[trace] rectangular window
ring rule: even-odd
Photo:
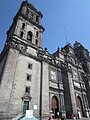
[[[32,11],[31,13],[30,16],[31,14],[30,18],[33,20],[34,15]]]
[[[30,94],[30,87],[26,87],[25,92],[26,93]]]
[[[27,74],[27,80],[30,81],[31,81],[31,75]]]
[[[22,29],[25,29],[25,23],[22,23]]]
[[[32,64],[30,63],[28,63],[28,69],[32,69]]]
[[[20,33],[20,36],[22,39],[24,34],[22,30]]]
[[[24,101],[23,108],[23,113],[26,113],[26,110],[29,110],[29,101]]]
[[[39,22],[39,16],[36,16],[36,22]]]
[[[35,44],[38,45],[38,40],[36,38]]]
[[[38,38],[39,33],[40,32],[36,31],[36,37]]]

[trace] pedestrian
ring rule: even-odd
[[[72,119],[75,120],[76,120],[75,116],[76,115],[72,114]]]

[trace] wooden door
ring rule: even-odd
[[[54,114],[54,118],[58,117],[57,116],[57,112],[59,112],[58,101],[57,97],[55,96],[53,96],[52,99],[52,110]]]
[[[83,110],[81,98],[78,96],[76,99],[77,108],[79,108],[80,112],[82,118],[83,116]]]

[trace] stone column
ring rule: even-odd
[[[71,100],[72,110],[73,114],[77,114],[77,108],[75,96],[74,87],[72,78],[72,74],[68,72],[68,77],[69,87]]]
[[[42,62],[42,120],[47,120],[49,115],[49,75],[48,68],[48,64],[44,62]]]

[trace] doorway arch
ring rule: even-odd
[[[52,110],[54,114],[54,118],[55,118],[59,115],[57,114],[59,111],[59,105],[58,98],[55,96],[53,96],[51,102],[51,104]]]
[[[84,115],[82,103],[81,97],[79,96],[77,96],[76,101],[77,106],[78,110],[79,117],[83,117]]]

